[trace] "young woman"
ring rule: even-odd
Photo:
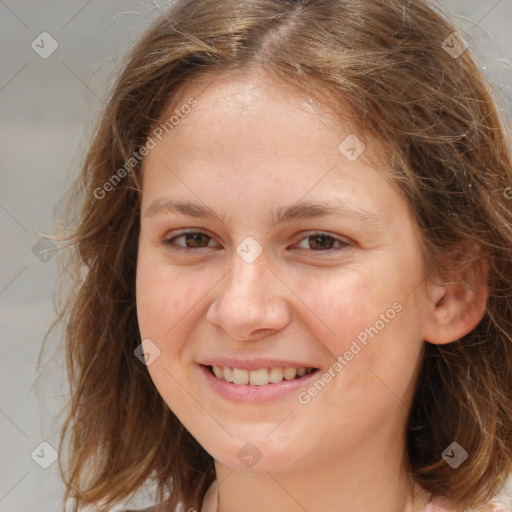
[[[133,49],[102,114],[81,174],[69,199],[78,216],[67,238],[74,249],[68,267],[80,282],[61,314],[67,321],[66,346],[71,387],[70,411],[62,432],[63,473],[74,511],[92,504],[106,511],[152,481],[156,486],[154,511],[251,512],[298,511],[402,512],[487,510],[512,469],[512,206],[507,191],[512,184],[512,163],[506,128],[463,38],[429,1],[381,0],[179,0],[155,23]]]

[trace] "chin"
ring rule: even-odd
[[[250,429],[245,429],[246,435],[233,435],[233,438],[225,436],[222,442],[212,443],[211,436],[206,443],[202,445],[215,460],[234,470],[241,471],[248,471],[256,473],[275,472],[281,472],[292,468],[296,471],[303,461],[306,467],[305,454],[297,449],[302,443],[292,443],[289,437],[287,443],[282,443],[282,436],[275,439],[269,439],[260,427],[252,429],[254,435],[250,435]],[[307,464],[311,465],[311,459]]]

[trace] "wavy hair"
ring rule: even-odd
[[[170,495],[171,510],[179,501],[198,509],[207,488],[215,477],[213,460],[166,406],[133,350],[141,343],[136,316],[135,285],[141,187],[141,161],[136,159],[173,98],[193,80],[204,75],[259,66],[271,76],[325,100],[332,112],[347,116],[361,130],[381,142],[383,154],[408,202],[422,239],[426,276],[435,269],[450,267],[446,254],[477,255],[462,262],[467,266],[479,258],[489,265],[489,298],[482,322],[462,339],[442,346],[427,343],[406,433],[408,463],[414,480],[435,496],[444,496],[459,508],[484,502],[502,487],[512,467],[512,209],[511,205],[512,163],[508,129],[491,94],[489,83],[467,49],[457,56],[447,50],[462,42],[448,18],[427,0],[178,0],[146,31],[130,53],[102,111],[80,175],[69,194],[68,209],[76,219],[64,238],[69,246],[63,275],[71,274],[77,281],[61,307],[58,320],[65,322],[65,348],[71,397],[60,441],[60,468],[66,484],[65,500],[72,498],[75,512],[87,505],[110,506],[132,495],[147,482],[155,483],[155,500]],[[456,470],[443,461],[440,454],[455,439],[470,455],[469,461]]]

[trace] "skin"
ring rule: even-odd
[[[426,281],[422,272],[419,239],[406,202],[393,183],[365,160],[365,154],[351,162],[337,147],[353,130],[342,120],[331,120],[319,103],[256,70],[188,85],[169,112],[194,96],[199,104],[145,156],[137,272],[137,312],[142,339],[150,339],[161,353],[148,368],[153,382],[168,405],[201,445],[214,457],[219,489],[219,512],[288,512],[333,510],[390,512],[423,510],[429,497],[423,489],[413,489],[405,461],[405,430],[424,341],[447,344],[475,327],[482,314],[483,297]],[[311,366],[326,371],[349,349],[353,340],[397,302],[402,308],[323,389],[305,405],[298,402],[296,392],[275,400],[255,404],[237,403],[220,396],[206,384],[197,362],[213,356],[264,357],[309,361]],[[370,217],[365,219],[340,213],[288,220],[272,226],[269,213],[298,202],[325,203],[334,199]],[[154,206],[171,199],[192,202],[215,211],[214,218],[197,217]],[[250,235],[264,250],[250,265],[236,253],[237,246]],[[236,454],[249,441],[256,447],[262,458],[251,468],[246,467]],[[173,248],[187,245],[183,230],[205,233],[186,255]],[[308,236],[318,231],[328,236],[315,245]],[[359,134],[370,152],[374,142]],[[152,204],[153,214],[145,214]]]

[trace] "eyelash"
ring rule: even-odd
[[[214,239],[209,235],[202,231],[184,231],[161,241],[161,245],[174,251],[184,253],[186,254],[200,251],[203,249],[207,249],[208,247],[191,248],[175,244],[173,241],[189,234],[199,234],[207,236],[210,240]],[[316,253],[330,253],[333,251],[339,251],[345,249],[351,245],[351,243],[328,233],[320,231],[314,231],[308,233],[299,240],[299,243],[310,237],[319,236],[334,240],[335,245],[337,242],[338,247],[331,248],[324,250],[304,249],[300,249],[312,251]]]

